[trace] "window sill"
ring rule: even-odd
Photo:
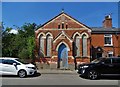
[[[47,56],[44,58],[51,58],[51,56]]]
[[[114,46],[112,44],[110,45],[105,44],[104,46],[109,46],[107,47]]]
[[[81,56],[75,56],[75,58],[81,58]]]

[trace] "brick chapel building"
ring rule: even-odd
[[[44,24],[37,30],[35,32],[35,38],[38,57],[39,58],[43,59],[50,63],[55,62],[56,64],[56,68],[67,67],[69,67],[69,64],[73,64],[77,65],[79,63],[85,62],[89,62],[94,59],[97,58],[104,57],[119,56],[120,54],[120,30],[119,32],[118,28],[113,28],[112,25],[112,19],[110,15],[106,16],[105,15],[105,19],[103,22],[103,27],[89,27],[75,19],[69,15],[64,12],[61,12],[61,13],[50,20]]]

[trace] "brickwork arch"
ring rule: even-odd
[[[70,50],[70,49],[67,43],[65,42],[61,42],[57,45],[56,50],[57,52],[58,50],[58,49],[61,44],[65,44],[68,49],[69,52]]]
[[[72,38],[74,39],[76,36],[77,34],[80,38],[81,36],[79,32],[76,32],[74,33]]]
[[[51,36],[52,39],[53,37],[52,33],[48,32],[46,34],[47,37],[48,35]]]
[[[42,34],[45,39],[46,37],[46,35],[42,32],[38,34],[37,38],[39,38]]]
[[[89,38],[89,34],[85,32],[83,32],[82,34],[81,32],[81,36],[82,38],[85,34],[86,37],[84,38]]]

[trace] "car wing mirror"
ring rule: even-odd
[[[15,66],[18,64],[14,63],[12,64]]]

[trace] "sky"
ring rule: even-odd
[[[116,2],[2,2],[2,21],[4,22],[4,26],[7,27],[14,27],[13,25],[20,27],[21,26],[25,23],[30,23],[43,24],[51,19],[57,15],[61,13],[62,9],[64,9],[64,12],[81,22],[86,25],[90,27],[102,27],[102,22],[104,19],[105,15],[110,14],[112,13],[113,25],[113,27],[118,27],[118,3]]]
[[[2,3],[0,1],[0,23],[2,20]]]
[[[119,2],[119,0],[2,0],[2,2]]]

